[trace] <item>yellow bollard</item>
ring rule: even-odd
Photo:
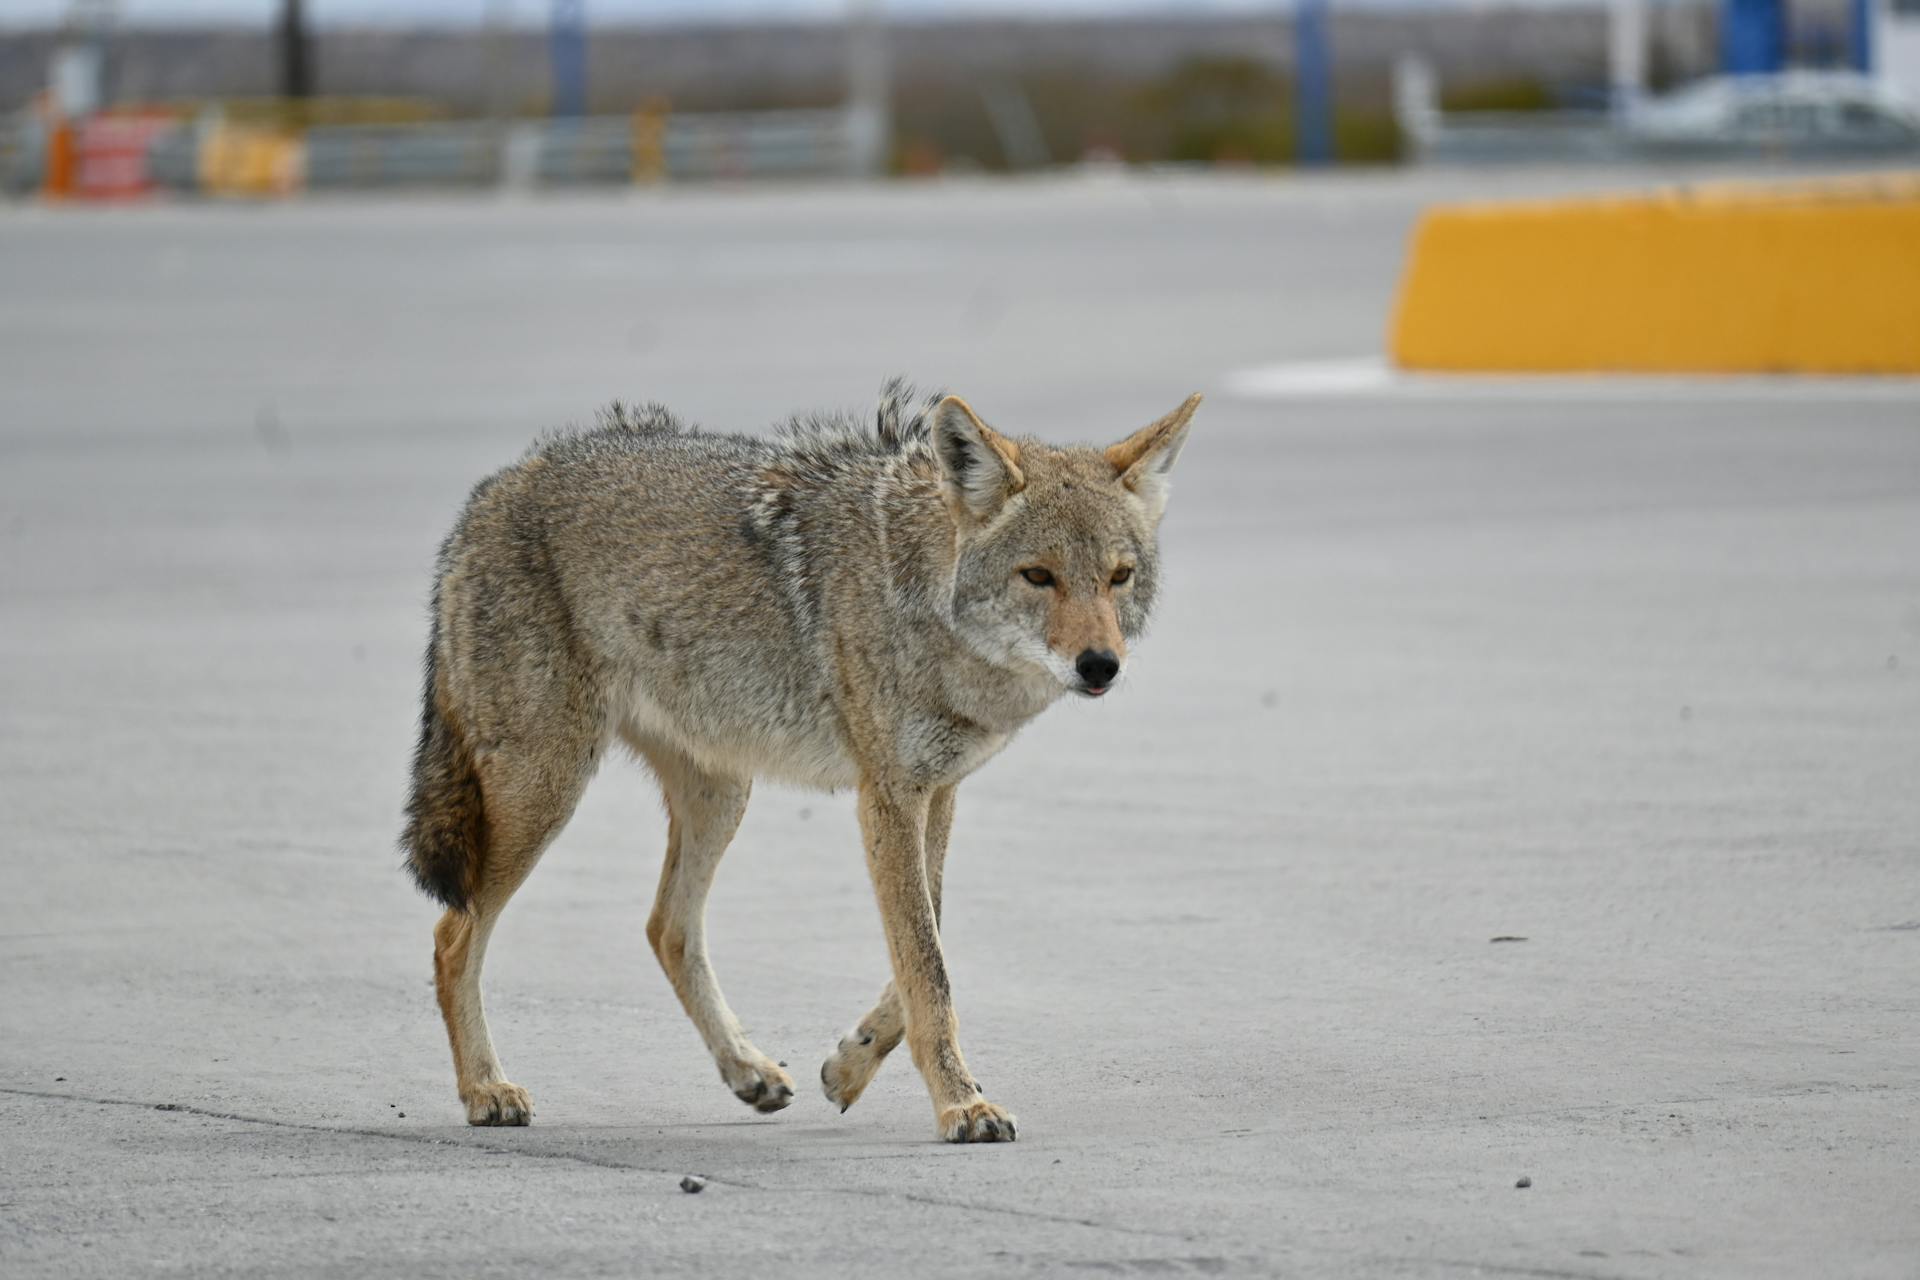
[[[660,182],[666,178],[665,138],[669,105],[665,99],[656,97],[648,101],[635,111],[631,118],[631,180],[636,184]]]

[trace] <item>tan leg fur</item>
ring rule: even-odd
[[[458,1092],[472,1125],[527,1125],[534,1111],[528,1091],[506,1079],[487,1025],[480,982],[488,942],[503,908],[568,820],[592,771],[601,744],[581,734],[571,742],[549,743],[541,753],[495,750],[477,761],[485,796],[490,837],[470,910],[447,910],[434,929],[436,993],[446,1025],[455,1066]]]
[[[843,1113],[858,1100],[889,1054],[898,1046],[905,1032],[905,1013],[896,984],[890,980],[872,1010],[840,1040],[821,1068],[820,1076],[824,1093]],[[928,887],[936,925],[940,921],[944,865],[954,812],[955,786],[945,786],[934,791],[930,799],[925,837],[925,864]]]
[[[751,788],[750,781],[727,779],[702,769],[681,753],[651,745],[639,747],[661,782],[670,815],[668,848],[647,930],[648,939],[679,1000],[704,1041],[730,1091],[756,1110],[767,1114],[787,1107],[795,1094],[791,1076],[749,1041],[724,997],[710,963],[705,942],[705,903],[718,865],[744,814]]]
[[[904,1039],[930,1093],[939,1134],[948,1142],[991,1142],[1015,1140],[1015,1117],[983,1097],[965,1063],[957,1038],[958,1027],[940,941],[925,852],[932,797],[930,791],[868,777],[860,783],[859,816],[894,972],[894,984],[904,1012]]]

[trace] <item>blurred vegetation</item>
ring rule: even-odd
[[[231,98],[162,104],[141,109],[166,111],[190,119],[209,109],[219,112],[229,124],[251,127],[274,127],[411,124],[447,119],[451,113],[440,104],[425,99],[394,97],[340,97],[295,100],[275,97]]]
[[[1551,110],[1557,105],[1555,97],[1547,85],[1537,79],[1519,78],[1483,82],[1443,88],[1440,94],[1440,107],[1443,112],[1521,112]]]
[[[922,80],[895,85],[895,125],[898,167],[913,173],[952,167],[1000,170],[1021,166],[996,124],[993,102],[1012,103],[1033,128],[1048,161],[1059,163],[1098,157],[1139,164],[1160,162],[1260,166],[1294,164],[1298,153],[1293,80],[1254,58],[1189,58],[1164,76],[1142,81],[1070,68],[1024,73],[992,85]],[[1395,163],[1402,155],[1402,140],[1391,113],[1385,80],[1357,83],[1348,76],[1335,110],[1335,152],[1341,164]]]

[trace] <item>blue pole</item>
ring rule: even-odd
[[[1870,74],[1874,71],[1873,22],[1875,0],[1851,0],[1850,7],[1851,22],[1849,47],[1851,67],[1863,74]]]
[[[552,87],[552,114],[557,117],[581,117],[586,112],[586,35],[585,0],[552,0],[550,15],[550,56]]]
[[[1333,124],[1333,92],[1327,0],[1296,0],[1294,28],[1296,49],[1296,98],[1297,156],[1301,165],[1318,166],[1330,164],[1334,157]]]
[[[1732,75],[1765,74],[1779,71],[1784,66],[1786,37],[1785,12],[1782,0],[1724,0],[1721,9],[1721,50],[1723,71]]]

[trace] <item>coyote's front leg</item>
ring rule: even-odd
[[[957,1022],[939,938],[937,918],[924,853],[932,791],[867,776],[860,786],[859,816],[894,973],[894,982],[905,1016],[905,1037],[909,1050],[929,1089],[941,1138],[951,1142],[1013,1141],[1016,1135],[1014,1116],[980,1095],[957,1043]]]
[[[890,980],[872,1010],[842,1039],[822,1065],[820,1076],[825,1094],[843,1113],[859,1099],[888,1055],[895,1049],[904,1036],[905,1016],[896,985]],[[931,792],[923,841],[928,885],[936,928],[941,920],[943,870],[953,815],[955,786],[949,784]]]

